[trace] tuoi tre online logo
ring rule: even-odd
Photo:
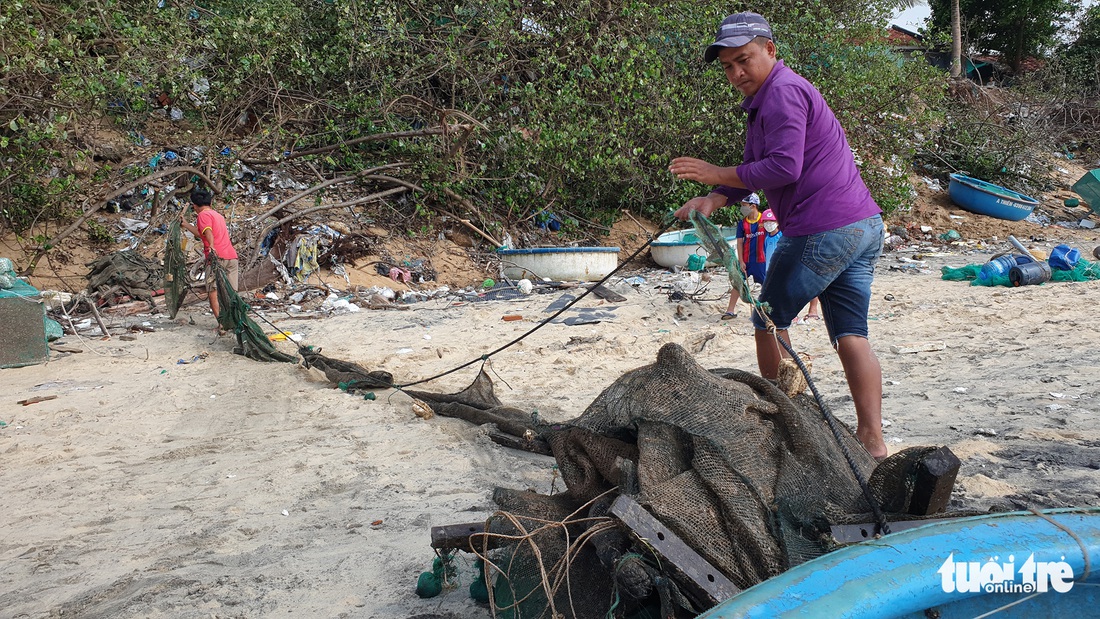
[[[1033,553],[1017,568],[1014,555],[1009,555],[1007,562],[999,563],[999,557],[992,557],[985,562],[956,562],[952,552],[937,571],[942,577],[942,590],[947,593],[1029,593],[1053,591],[1065,593],[1072,589],[1074,582],[1073,568],[1061,557],[1062,561],[1035,561]]]

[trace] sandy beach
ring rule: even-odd
[[[456,419],[416,417],[408,395],[379,390],[376,401],[346,394],[302,366],[258,363],[232,353],[233,337],[215,337],[213,318],[204,304],[192,304],[173,321],[163,314],[107,318],[114,338],[65,336],[63,343],[84,352],[56,354],[44,365],[1,370],[0,478],[5,488],[0,533],[0,617],[486,617],[490,611],[470,600],[465,587],[474,576],[472,557],[461,555],[458,586],[428,600],[413,594],[418,574],[431,568],[430,526],[484,520],[494,509],[490,494],[495,486],[549,492],[562,489],[551,458],[507,449],[490,442],[486,430]],[[951,504],[956,508],[1005,510],[1100,504],[1100,335],[1095,327],[1099,282],[1057,283],[1017,288],[988,288],[941,280],[939,268],[987,261],[986,253],[894,251],[883,255],[873,288],[871,342],[883,365],[885,434],[891,452],[915,445],[948,445],[964,462]],[[551,323],[491,359],[490,372],[502,401],[554,422],[572,419],[623,372],[652,362],[661,345],[676,341],[706,367],[756,368],[749,317],[720,322],[728,284],[716,273],[700,302],[669,300],[667,285],[697,291],[690,274],[650,269],[621,272],[646,280],[635,287],[615,277],[608,286],[628,299],[614,305],[590,295],[573,308],[598,317],[594,324]],[[308,320],[268,311],[266,318],[329,356],[393,373],[398,383],[426,378],[476,358],[525,333],[549,315],[545,308],[569,290],[500,301],[429,300],[404,311],[364,311]],[[813,378],[839,417],[854,426],[854,413],[843,375],[820,321],[792,327],[794,346],[813,362]],[[457,392],[473,381],[480,363],[418,388]],[[1047,246],[1063,231],[1090,260],[1093,243],[1079,232],[1046,228]],[[152,327],[124,341],[117,336],[133,325]],[[21,407],[19,400],[50,395],[57,398]]]

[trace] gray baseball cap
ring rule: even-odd
[[[742,47],[757,37],[763,37],[774,40],[770,26],[764,17],[756,13],[750,12],[743,12],[727,16],[720,26],[715,37],[715,42],[705,49],[704,60],[709,63],[716,59],[722,48],[731,48]]]

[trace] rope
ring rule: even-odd
[[[501,352],[526,338],[552,321],[595,290],[631,262],[657,238],[671,227],[676,221],[670,221],[629,257],[613,270],[596,283],[556,312],[520,336],[490,352],[451,369],[430,377],[412,382],[399,385],[394,385],[393,389],[400,390],[441,378],[470,366],[479,361],[484,362],[494,355]]]
[[[742,297],[763,320],[767,330],[787,352],[803,374],[818,406],[834,438],[873,513],[876,524],[876,533],[889,534],[890,530],[880,505],[873,495],[867,480],[844,441],[843,434],[835,417],[825,402],[810,375],[809,370],[790,344],[778,335],[776,326],[769,316],[770,307],[756,299],[745,282],[744,275],[740,268],[740,260],[727,260],[728,247],[723,239],[714,239],[712,225],[700,214],[692,213],[697,233],[708,238],[708,244],[721,256],[728,266],[736,269],[741,278],[741,289]]]
[[[769,331],[790,355],[804,376],[818,406],[837,444],[861,488],[864,497],[870,506],[876,522],[876,533],[888,534],[891,532],[879,503],[874,497],[867,480],[844,441],[839,425],[810,376],[809,370],[790,344],[778,335],[774,324],[767,315],[762,313],[769,326]]]
[[[1084,565],[1083,576],[1075,580],[1082,581],[1088,580],[1091,570],[1091,564],[1090,555],[1087,547],[1081,538],[1069,528],[1058,522],[1035,508],[1030,508],[1029,511],[1035,515],[1047,521],[1073,538],[1079,546],[1083,555]]]

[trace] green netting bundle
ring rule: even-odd
[[[166,247],[164,261],[164,287],[166,303],[170,318],[174,319],[183,303],[187,282],[187,269],[181,242],[181,228],[179,220],[173,220],[170,225],[166,241]]]
[[[210,256],[217,281],[217,291],[219,306],[218,324],[224,329],[233,331],[236,336],[238,345],[234,352],[258,361],[270,362],[274,361],[298,363],[299,358],[277,350],[260,327],[247,315],[251,307],[232,288],[225,270],[218,261],[212,250]]]
[[[1052,281],[1058,282],[1075,281],[1090,281],[1100,279],[1100,263],[1094,262],[1090,262],[1084,259],[1079,259],[1072,270],[1064,270],[1052,269]]]
[[[1012,287],[1008,274],[994,276],[987,279],[979,278],[982,264],[971,264],[957,268],[945,266],[941,268],[942,280],[953,281],[970,281],[971,286],[999,286]],[[1066,270],[1052,269],[1051,282],[1076,282],[1096,280],[1100,279],[1100,263],[1092,263],[1081,258],[1072,270]]]
[[[726,241],[719,228],[698,211],[692,211],[689,218],[695,229],[695,235],[699,243],[707,250],[709,260],[723,266],[727,271],[732,288],[738,291],[741,300],[757,308],[764,314],[769,313],[771,308],[768,304],[759,302],[752,297],[751,290],[739,260]]]

